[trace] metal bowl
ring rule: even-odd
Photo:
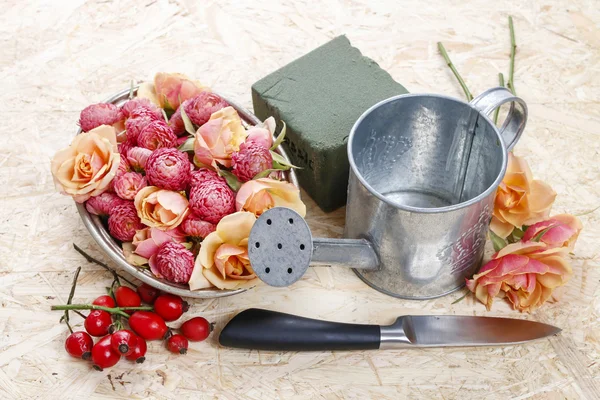
[[[148,268],[137,267],[128,263],[125,258],[119,244],[113,239],[105,228],[101,220],[98,216],[90,214],[86,209],[84,204],[77,203],[77,208],[82,220],[92,237],[100,247],[117,265],[121,269],[143,282],[162,291],[186,297],[199,298],[212,298],[225,297],[243,292],[249,289],[223,290],[216,288],[191,291],[187,285],[176,284],[156,277],[152,274]],[[245,109],[225,97],[221,96],[235,109],[246,126],[252,126],[261,122],[257,117]],[[129,99],[130,89],[126,89],[105,100],[106,103],[112,103],[119,106]],[[299,187],[296,175],[293,169],[285,172],[286,180]],[[287,160],[290,161],[280,145],[276,151]],[[77,135],[81,132],[80,128],[77,132]],[[135,94],[138,88],[134,88]]]

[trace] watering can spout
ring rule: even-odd
[[[370,242],[365,239],[344,239],[322,238],[313,238],[313,248],[312,257],[310,263],[311,266],[339,266],[365,270],[375,270],[379,269],[379,261],[377,255]]]
[[[313,238],[307,223],[298,213],[291,209],[283,207],[277,207],[264,212],[256,221],[251,231],[248,241],[248,252],[251,266],[258,278],[269,285],[279,287],[288,286],[297,281],[303,276],[309,266],[341,266],[364,270],[376,270],[380,267],[378,257],[370,242],[365,239],[347,239]]]

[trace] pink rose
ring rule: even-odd
[[[165,189],[180,191],[186,189],[190,180],[191,164],[188,158],[187,154],[181,152],[174,148],[162,148],[153,152],[147,160],[146,169],[146,176],[150,184]]]
[[[91,214],[102,216],[108,216],[115,207],[122,204],[127,202],[116,195],[115,193],[105,192],[97,196],[91,197],[86,201],[86,210]]]
[[[79,124],[83,132],[89,131],[102,125],[119,125],[124,118],[118,107],[113,104],[107,103],[100,103],[98,104],[93,104],[83,109],[80,114]]]
[[[154,80],[154,88],[160,107],[175,110],[180,106],[180,103],[197,95],[203,91],[210,90],[197,81],[193,81],[183,74],[175,73],[156,73]]]
[[[232,172],[241,182],[245,182],[251,180],[258,174],[268,169],[273,169],[273,160],[269,149],[264,147],[261,145],[254,142],[247,142],[240,145],[240,150],[232,155],[233,168]]]
[[[236,202],[236,209],[239,211],[248,211],[253,213],[258,216],[268,209],[279,206],[291,208],[304,217],[306,213],[306,207],[300,198],[300,193],[298,188],[292,183],[265,178],[255,180],[251,180],[243,184],[237,193]]]
[[[181,225],[182,230],[186,235],[191,236],[197,238],[204,238],[216,229],[215,225],[209,222],[203,220],[191,212]]]
[[[194,144],[195,160],[203,165],[217,167],[217,162],[226,167],[231,167],[231,154],[239,149],[246,137],[246,132],[242,125],[241,120],[237,112],[231,107],[226,107],[210,115],[210,120],[200,127],[197,132]]]
[[[154,120],[144,127],[137,138],[137,142],[139,146],[152,150],[168,147],[174,147],[176,143],[177,139],[171,128],[167,124],[167,123],[161,120]]]
[[[187,250],[182,244],[173,242],[166,242],[160,246],[156,254],[150,258],[149,263],[152,272],[158,277],[174,283],[188,283],[194,266],[194,257],[191,251]]]
[[[152,151],[148,149],[141,147],[133,147],[128,150],[127,155],[127,159],[131,167],[139,172],[146,168],[146,163],[149,157],[152,153]]]
[[[132,201],[116,206],[110,213],[108,224],[110,234],[117,239],[123,241],[131,241],[135,235],[136,231],[143,228],[143,226],[138,215],[135,207]]]
[[[114,183],[113,187],[116,194],[121,198],[127,200],[133,200],[141,188],[147,186],[146,179],[144,176],[139,173],[135,172],[128,172],[114,178]]]
[[[165,243],[171,241],[179,243],[184,242],[186,238],[184,233],[178,228],[164,231],[157,228],[145,228],[137,231],[133,238],[133,244],[135,248],[134,253],[148,260],[157,253],[160,246]]]
[[[55,185],[60,191],[73,197],[76,202],[81,203],[106,191],[112,179],[116,176],[120,161],[120,156],[118,152],[115,129],[111,126],[103,125],[76,136],[69,147],[56,153],[51,163],[51,169]]]
[[[569,216],[558,216],[548,221],[544,221],[527,229],[522,240],[508,245],[492,256],[492,260],[483,266],[479,272],[466,282],[468,289],[475,293],[476,298],[484,304],[489,311],[494,297],[502,295],[508,299],[516,310],[531,312],[540,306],[551,297],[553,290],[567,282],[572,274],[572,268],[565,258],[574,245],[580,230],[581,226],[575,217]],[[542,226],[551,227],[546,232]],[[532,233],[527,232],[533,227]],[[534,238],[539,241],[529,240]]]
[[[210,180],[191,187],[190,192],[190,208],[195,214],[203,220],[213,223],[217,223],[225,216],[235,211],[235,194],[225,182],[221,180]]]
[[[150,227],[155,227],[164,230],[169,230],[177,227],[185,218],[189,212],[188,201],[185,196],[178,192],[166,190],[153,186],[148,186],[141,189],[136,196],[134,202],[138,214],[144,224]]]
[[[248,135],[246,141],[248,143],[252,142],[263,147],[267,149],[271,148],[273,144],[273,135],[275,131],[276,125],[275,121],[273,117],[270,117],[262,123],[256,126],[250,128],[247,132]]]

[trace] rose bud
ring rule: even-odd
[[[217,223],[225,216],[235,211],[235,194],[227,184],[221,180],[209,180],[192,187],[190,191],[189,206],[194,213],[203,220],[213,223]]]
[[[112,210],[111,210],[108,222],[109,231],[112,236],[122,241],[131,241],[133,238],[137,230],[143,229],[144,227],[139,218],[133,202],[129,202],[117,206]]]
[[[162,120],[154,120],[148,124],[142,129],[137,138],[137,142],[139,146],[152,150],[156,150],[160,148],[171,147],[175,146],[177,138],[172,129]]]
[[[148,158],[146,165],[146,176],[150,184],[165,189],[174,190],[178,191],[185,190],[190,179],[191,168],[191,164],[186,154],[174,148],[162,148],[153,152]]]

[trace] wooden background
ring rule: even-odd
[[[281,353],[220,349],[214,334],[207,342],[192,344],[188,356],[173,356],[158,343],[151,343],[147,362],[138,366],[125,362],[105,372],[95,372],[84,362],[72,359],[62,350],[67,328],[57,322],[61,313],[48,311],[52,304],[65,303],[75,267],[83,266],[75,301],[92,301],[110,282],[110,275],[72,251],[72,241],[106,261],[81,223],[72,200],[54,192],[48,165],[53,154],[70,143],[80,109],[128,86],[131,80],[150,79],[158,70],[186,73],[251,107],[250,85],[261,77],[343,32],[354,44],[412,92],[434,92],[462,97],[462,92],[437,51],[436,42],[442,40],[475,95],[497,83],[497,72],[508,72],[509,39],[507,15],[514,15],[518,46],[515,86],[531,110],[528,127],[515,152],[528,159],[537,178],[547,180],[559,194],[553,212],[583,213],[600,206],[600,12],[596,0],[556,0],[493,2],[487,0],[445,1],[297,0],[293,1],[217,0],[28,1],[0,0],[0,8],[0,398],[88,398],[317,399],[383,399],[548,398],[553,399],[600,398],[600,209],[581,217],[584,227],[573,258],[574,275],[558,303],[548,304],[532,315],[521,315],[499,300],[491,313],[470,297],[452,305],[462,292],[424,302],[396,300],[368,288],[351,271],[316,267],[291,288],[260,287],[244,294],[219,300],[194,301],[189,315],[202,315],[216,322],[218,331],[240,309],[260,307],[338,321],[387,324],[404,313],[458,314],[520,317],[552,323],[564,329],[560,336],[529,345],[499,348],[349,352]],[[343,209],[325,216],[306,196],[310,225],[317,235],[340,236],[343,224]]]

